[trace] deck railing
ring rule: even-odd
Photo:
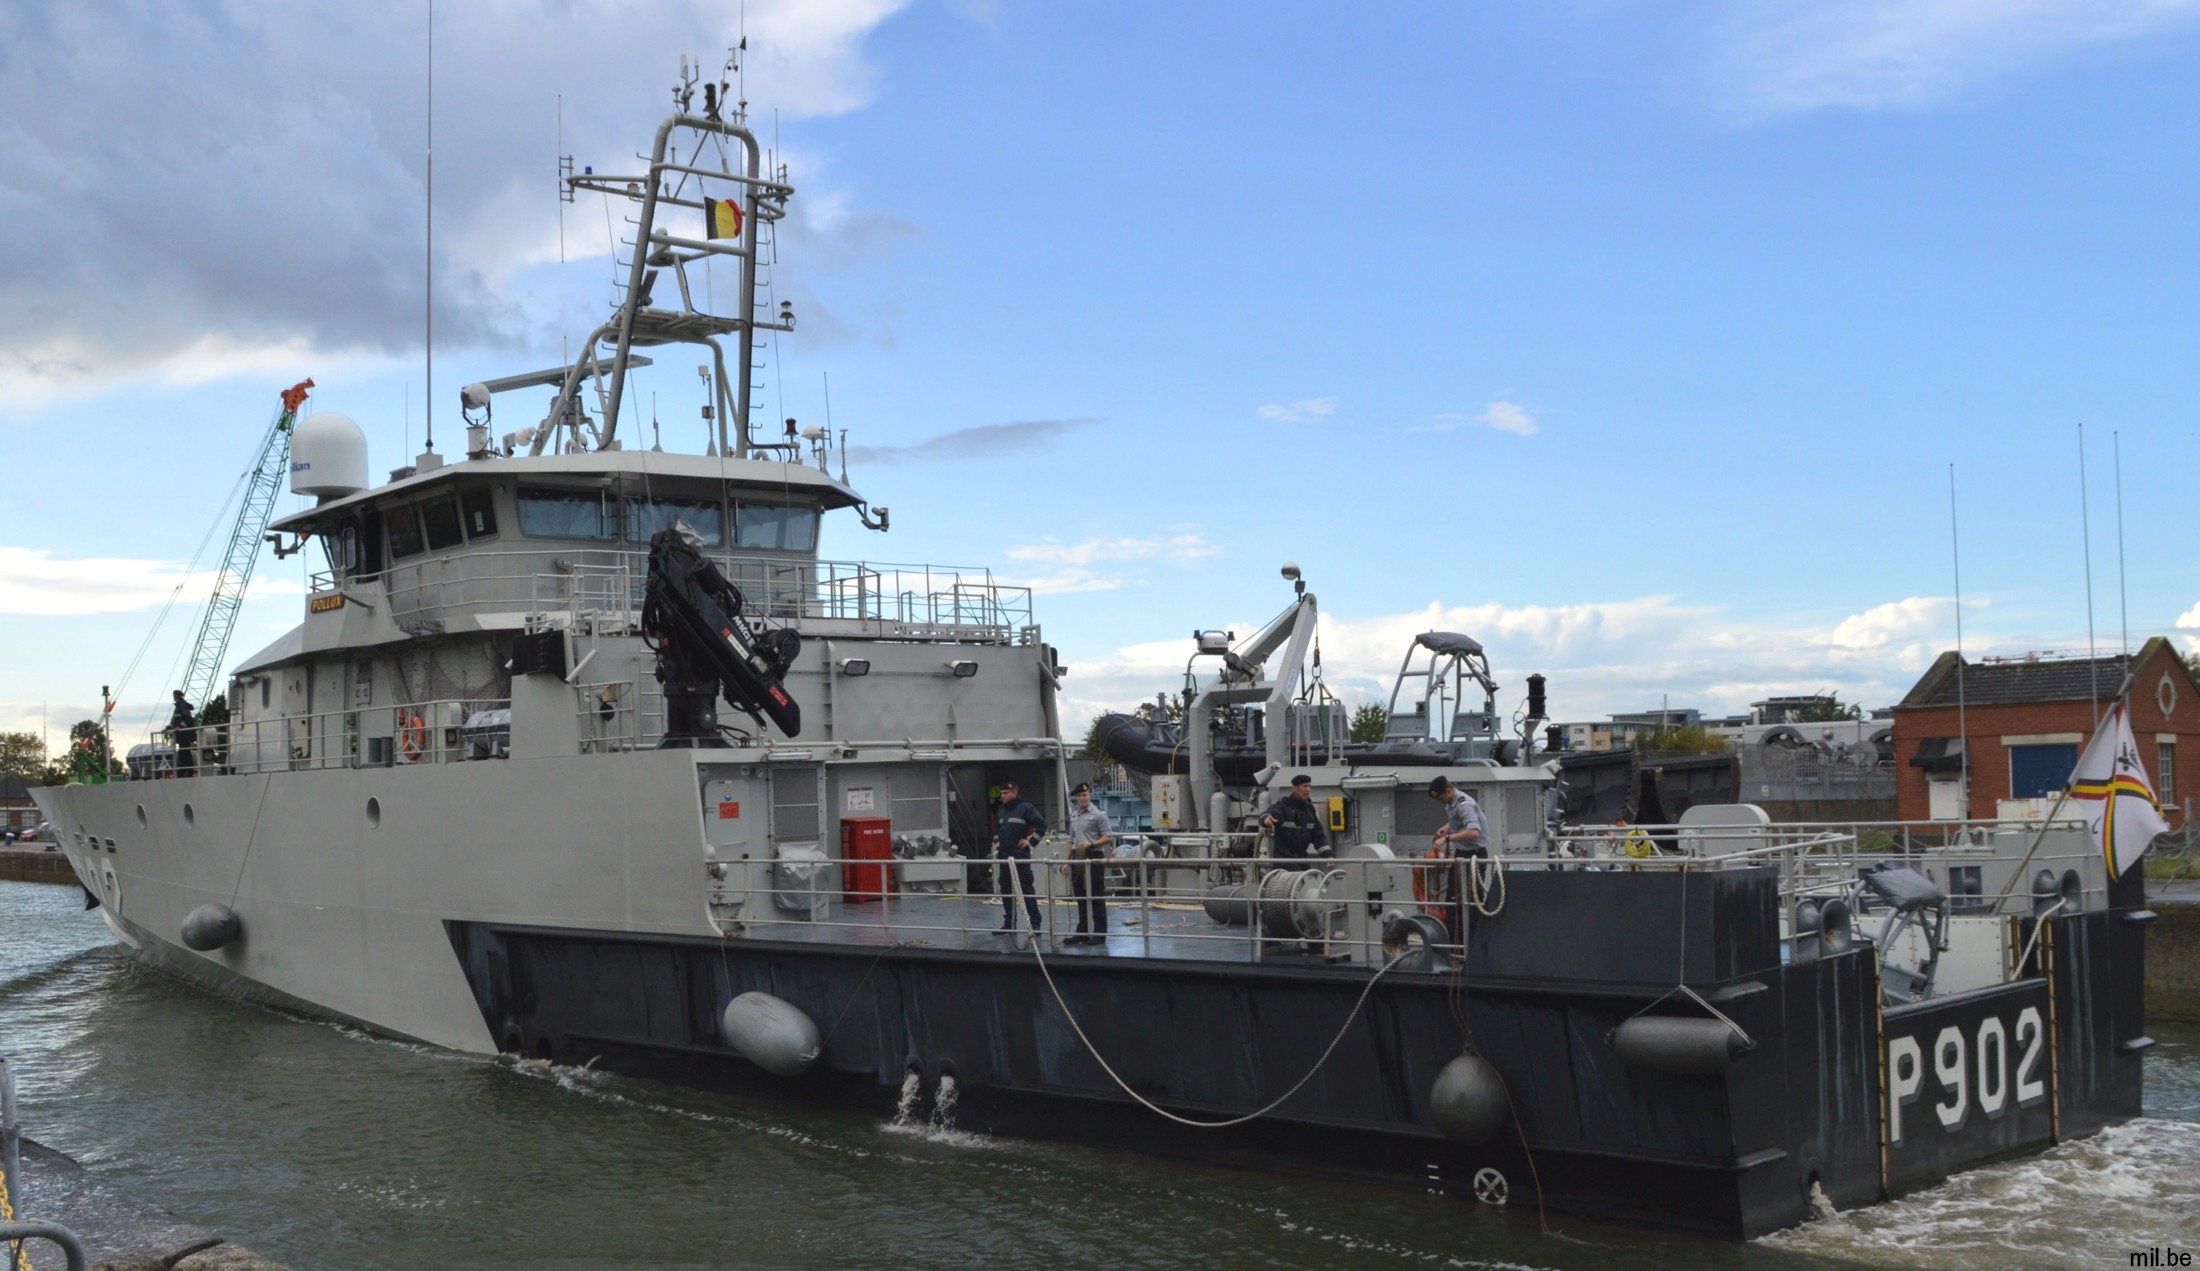
[[[1361,848],[1329,861],[1279,861],[1255,854],[1261,840],[1253,834],[1153,833],[1127,835],[1108,865],[1111,950],[1144,955],[1267,960],[1290,948],[1295,966],[1347,961],[1368,969],[1403,955],[1402,969],[1450,971],[1466,951],[1453,928],[1462,914],[1469,930],[1503,905],[1506,878],[1544,871],[1695,874],[1764,867],[1779,872],[1784,959],[1798,942],[1816,942],[1818,934],[1791,930],[1796,902],[1844,898],[1852,907],[1855,943],[1871,946],[1889,906],[1864,895],[1859,871],[1880,865],[1919,865],[1923,852],[1865,849],[1853,835],[1817,827],[1772,827],[1773,833],[1735,827],[1623,826],[1572,832],[1552,841],[1548,852],[1505,855],[1489,862],[1390,855]],[[924,941],[953,933],[965,946],[996,928],[1004,889],[1016,884],[1001,861],[987,856],[847,861],[833,854],[820,863],[818,902],[810,913],[787,911],[773,888],[717,883],[714,902],[741,901],[739,924],[761,937],[792,926],[837,929],[864,943]],[[1071,869],[1061,836],[1048,836],[1032,853],[1033,890],[1045,918],[1044,949],[1059,949],[1077,915]],[[2062,872],[2083,866],[2087,853],[2052,836],[2030,857],[2030,867]],[[1264,877],[1310,867],[1323,873],[1320,892],[1262,893]],[[1949,914],[1997,921],[2041,915],[2037,899],[2026,891],[2009,911],[1967,910],[1952,896]],[[938,893],[904,885],[905,873],[957,865],[957,881]],[[1995,854],[1993,844],[1935,848],[1936,858],[1961,862]],[[2090,908],[2106,902],[2100,887],[2088,886],[2072,906]],[[1686,833],[1686,846],[1658,850],[1657,839]],[[1384,897],[1355,921],[1345,911]],[[1436,916],[1442,925],[1391,921]],[[2022,956],[2003,971],[2019,975]]]
[[[467,722],[482,713],[509,709],[507,699],[451,699],[416,703],[377,706],[199,726],[186,753],[180,755],[173,729],[156,729],[145,744],[131,747],[125,759],[127,777],[138,780],[217,773],[236,774],[451,762],[495,756],[493,729],[468,730]]]
[[[712,552],[706,554],[741,592],[751,614],[787,621],[842,622],[886,636],[948,633],[963,638],[1005,638],[1032,623],[1031,589],[997,580],[987,568],[830,560],[758,553]],[[395,563],[376,576],[348,580],[328,570],[311,576],[308,587],[315,598],[332,596],[379,580],[381,595],[368,601],[385,603],[400,626],[462,612],[505,610],[537,614],[572,612],[632,620],[639,614],[647,572],[646,551],[573,547],[526,550],[471,550]]]

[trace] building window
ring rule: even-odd
[[[2157,801],[2166,804],[2174,800],[2174,766],[2175,742],[2163,741],[2157,743],[2158,755],[2158,780],[2156,790]]]
[[[2017,745],[2009,747],[2011,798],[2037,798],[2052,795],[2069,784],[2077,762],[2077,747],[2074,743],[2036,745]]]

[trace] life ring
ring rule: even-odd
[[[425,752],[427,744],[427,731],[424,720],[416,713],[409,713],[404,718],[399,743],[401,753],[407,763],[418,762]]]
[[[1420,905],[1422,913],[1441,918],[1448,907],[1445,903],[1430,903],[1428,883],[1430,872],[1443,867],[1438,862],[1449,862],[1450,854],[1433,849],[1423,855],[1422,860],[1428,863],[1416,864],[1412,867],[1412,891],[1415,899]]]

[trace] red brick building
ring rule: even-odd
[[[2103,712],[2124,680],[2126,657],[2008,660],[1969,663],[1951,651],[1941,655],[1893,712],[1898,816],[1904,820],[1993,819],[2001,799],[2051,797],[2066,785],[2077,756],[2094,730],[2096,699]],[[2132,734],[2174,829],[2183,827],[2186,800],[2200,798],[2200,684],[2170,641],[2157,637],[2149,640],[2128,659],[2136,672],[2129,693]]]
[[[29,782],[19,776],[0,776],[0,828],[29,829],[40,823],[40,815],[30,792],[32,787]]]

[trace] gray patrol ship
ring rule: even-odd
[[[358,426],[324,412],[297,423],[291,488],[319,502],[276,523],[283,549],[321,552],[300,626],[233,669],[230,722],[187,742],[195,763],[149,743],[128,777],[36,792],[84,886],[134,953],[190,981],[446,1048],[522,1056],[883,1114],[929,1099],[978,1132],[1052,1137],[1744,1237],[1925,1186],[1963,1167],[2086,1134],[2139,1111],[2144,905],[2137,871],[2112,880],[2080,824],[1778,827],[1748,806],[1698,805],[1669,827],[1568,825],[1556,767],[1532,747],[1541,681],[1511,736],[1482,646],[1462,634],[1424,635],[1401,668],[1389,739],[1354,747],[1309,655],[1318,608],[1303,579],[1263,631],[1196,635],[1181,716],[1115,720],[1111,748],[1151,779],[1159,829],[1122,839],[1107,867],[1116,923],[1103,943],[1064,946],[1068,888],[1058,833],[1037,849],[1047,930],[1002,935],[989,855],[996,790],[1014,781],[1057,827],[1067,818],[1058,662],[1021,590],[980,569],[827,561],[816,553],[822,516],[889,522],[851,487],[824,432],[753,428],[747,374],[758,332],[792,330],[792,310],[759,305],[758,263],[793,191],[716,86],[686,78],[639,171],[568,174],[569,189],[627,201],[635,230],[623,296],[571,365],[466,387],[466,453],[447,462],[432,452],[372,485]],[[704,349],[717,434],[703,455],[643,450],[618,427],[638,349]],[[1280,861],[1259,814],[1303,770],[1333,856]],[[1429,854],[1438,773],[1480,800],[1487,858]],[[555,391],[542,421],[495,437],[489,413],[526,389]],[[725,317],[697,307],[709,292],[737,297]]]

